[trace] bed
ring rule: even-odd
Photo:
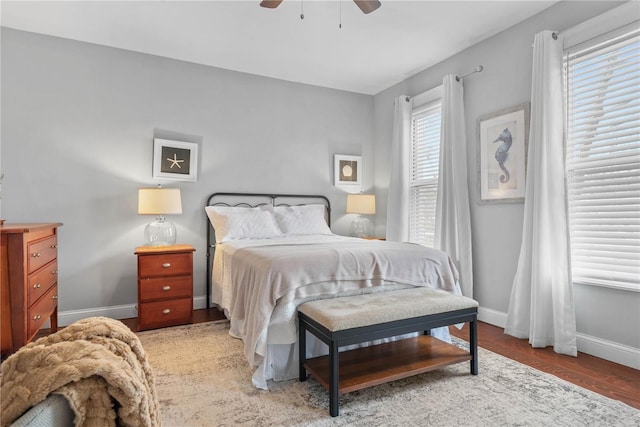
[[[460,295],[457,270],[449,257],[444,252],[414,244],[362,239],[335,235],[330,230],[331,204],[325,196],[248,193],[214,193],[207,200],[205,211],[209,220],[207,260],[207,301],[221,309],[230,321],[230,335],[243,340],[245,358],[255,369],[252,381],[257,388],[268,389],[267,380],[284,380],[297,378],[298,373],[296,306],[311,300],[396,290],[419,286],[441,289]],[[308,334],[308,358],[327,353],[326,345]],[[450,340],[447,327],[431,332],[445,341]]]

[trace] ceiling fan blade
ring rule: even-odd
[[[372,12],[379,8],[381,6],[381,2],[377,0],[353,0],[362,11],[363,13],[367,14]]]
[[[275,8],[283,1],[281,0],[263,0],[260,2],[260,6],[267,8]]]

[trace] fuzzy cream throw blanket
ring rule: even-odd
[[[94,317],[78,321],[55,333],[28,344],[2,363],[2,377],[0,389],[1,426],[8,426],[31,407],[42,401],[51,393],[63,395],[68,401],[75,414],[75,426],[99,427],[114,426],[159,426],[161,422],[154,375],[138,337],[123,322],[103,317]]]

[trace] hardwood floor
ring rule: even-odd
[[[540,349],[535,349],[531,347],[526,339],[518,339],[505,334],[502,329],[479,321],[478,334],[478,345],[486,349],[537,369],[554,375],[565,380],[610,398],[619,400],[640,410],[640,371],[632,368],[579,352],[577,357],[556,354],[551,347]],[[468,341],[468,324],[461,330],[450,326],[451,334]]]
[[[560,355],[553,352],[552,348],[534,349],[529,345],[527,340],[518,339],[505,334],[502,329],[479,321],[478,332],[478,342],[479,346],[537,369],[554,375],[565,380],[603,395],[623,402],[640,410],[640,371],[602,359],[582,353],[575,357]],[[212,309],[195,310],[193,318],[195,323],[224,319],[223,313],[213,307]],[[450,326],[452,335],[468,340],[468,324],[461,330]],[[133,330],[137,330],[137,318],[121,320]],[[480,375],[482,373],[480,364]]]

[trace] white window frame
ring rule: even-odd
[[[596,46],[604,41],[610,40],[639,27],[640,23],[637,18],[637,8],[630,1],[599,16],[583,23],[564,32],[564,40],[565,58],[592,46]],[[578,216],[573,213],[580,210],[577,204],[569,215],[569,220],[572,238],[572,258],[576,261],[572,274],[574,278],[573,283],[614,288],[640,292],[640,282],[632,279],[619,279],[600,277],[598,273],[586,273],[584,260],[578,251],[594,256],[596,255],[595,248],[587,247],[591,245],[579,241],[577,232]],[[576,163],[571,160],[572,137],[569,114],[572,112],[567,107],[567,133],[568,137],[567,155],[568,177],[570,180]],[[629,254],[622,254],[620,271],[624,271],[623,263],[631,264],[633,270],[634,261],[640,265],[640,258],[634,260],[638,255],[632,253],[629,260]],[[572,190],[573,186],[569,181],[568,191],[569,205],[572,206],[572,197],[578,194],[571,191],[587,191],[577,189],[581,186],[575,185],[576,190]],[[582,270],[579,263],[578,259],[582,259]],[[589,267],[597,265],[594,261]],[[611,257],[610,253],[602,256]],[[595,253],[588,253],[591,249]]]
[[[442,86],[438,86],[413,98],[413,103],[411,115],[411,155],[409,183],[409,241],[434,248],[436,206],[437,200],[439,158],[440,156],[441,134],[440,130],[441,118]],[[416,142],[414,138],[414,131],[415,117],[435,108],[439,109],[440,120],[437,125],[437,152],[430,154],[435,163],[436,173],[425,179],[413,179],[416,174],[416,164],[414,156],[416,152]],[[419,191],[425,189],[434,193],[428,200],[424,200],[417,207]],[[434,163],[430,161],[430,167],[434,167]]]

